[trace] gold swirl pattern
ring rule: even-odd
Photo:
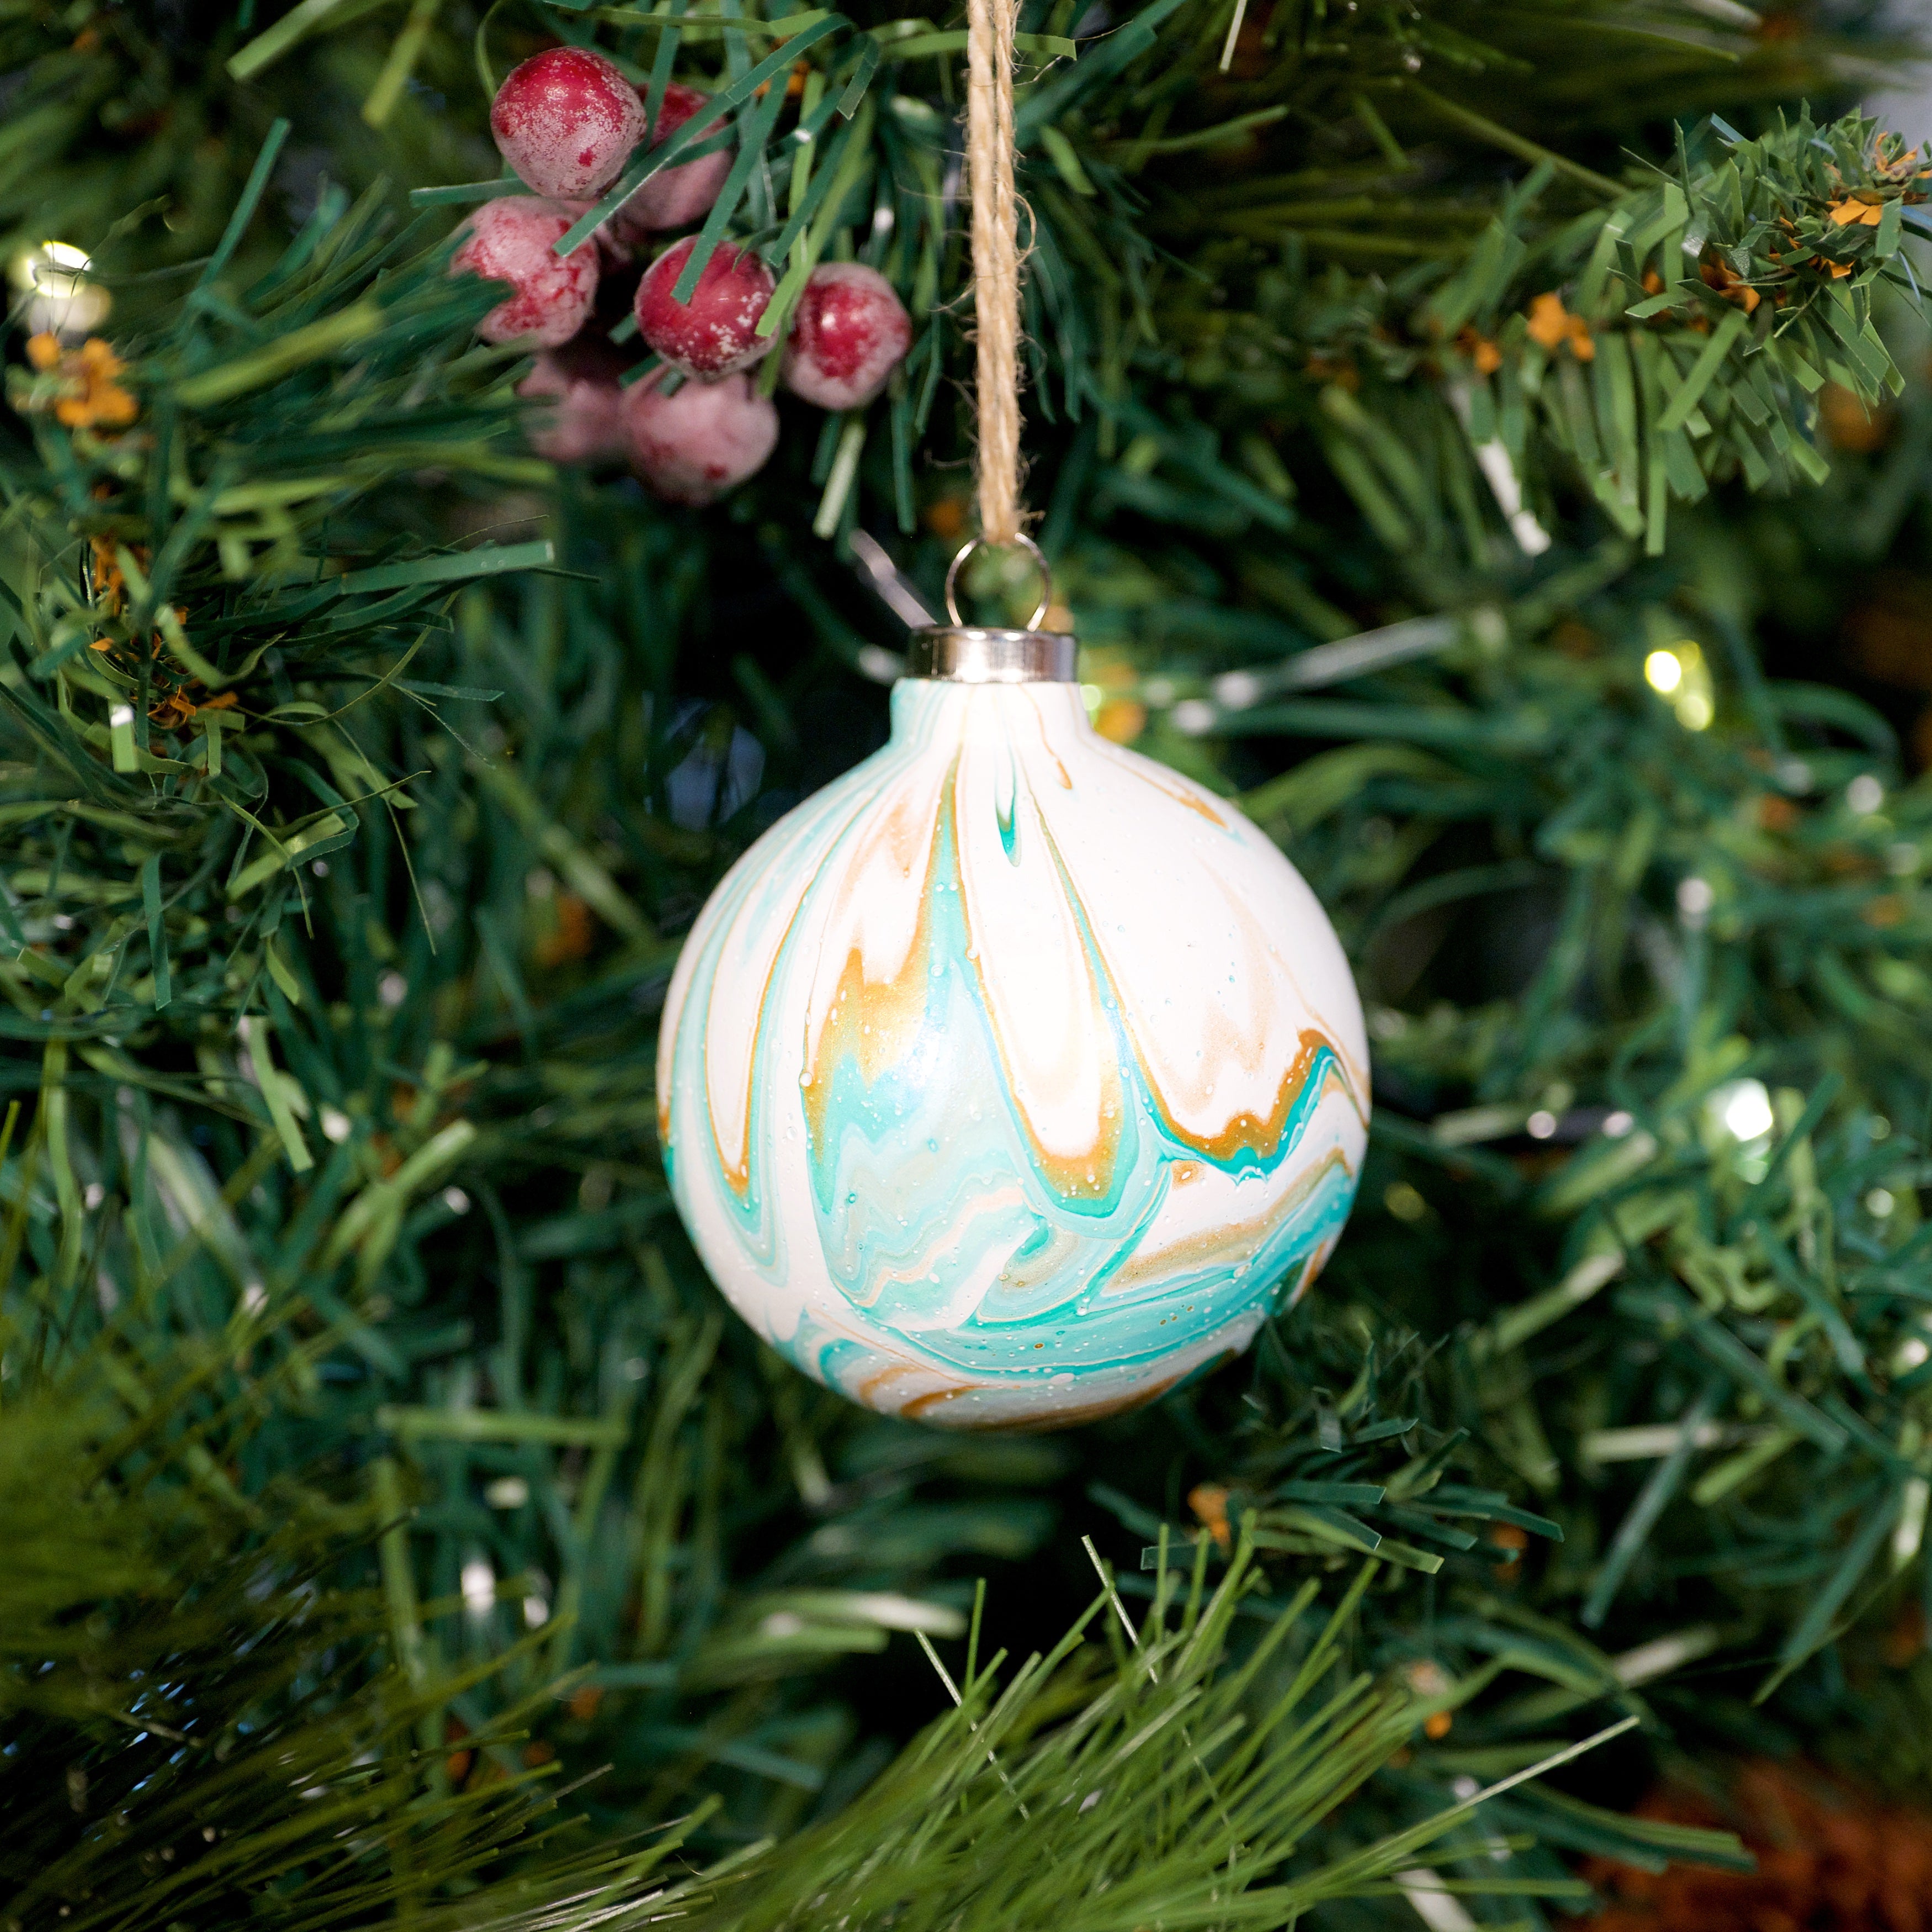
[[[957,1426],[1062,1426],[1144,1401],[1245,1348],[1269,1312],[1305,1290],[1334,1246],[1353,1197],[1367,1130],[1368,1066],[1360,1010],[1340,945],[1316,901],[1278,850],[1234,810],[1178,774],[1094,734],[1075,686],[905,681],[894,687],[892,742],[772,828],[722,881],[688,938],[667,997],[657,1076],[666,1161],[679,1210],[713,1278],[753,1329],[815,1378],[872,1408]]]

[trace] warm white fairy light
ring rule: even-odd
[[[1681,725],[1694,732],[1706,730],[1715,718],[1715,704],[1712,679],[1701,648],[1694,640],[1684,639],[1650,650],[1644,661],[1644,676],[1652,689],[1670,704]]]
[[[1712,1106],[1726,1131],[1737,1142],[1747,1144],[1769,1135],[1776,1120],[1769,1094],[1762,1081],[1749,1078],[1732,1082],[1718,1089],[1712,1097]]]
[[[486,1617],[494,1607],[496,1598],[496,1579],[494,1572],[487,1558],[472,1557],[463,1564],[460,1574],[460,1588],[466,1607],[472,1617]]]
[[[78,339],[98,328],[109,313],[112,300],[106,291],[87,278],[93,264],[86,250],[66,242],[49,239],[17,254],[9,263],[9,279],[24,298],[18,316],[29,334],[47,333]]]

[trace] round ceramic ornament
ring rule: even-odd
[[[747,1323],[801,1370],[872,1408],[953,1426],[1065,1426],[1145,1402],[1244,1349],[1267,1316],[1307,1288],[1335,1244],[1353,1198],[1367,1133],[1368,1061],[1360,1008],[1341,948],[1316,898],[1274,845],[1222,799],[1091,730],[1066,635],[964,627],[956,622],[915,633],[887,746],[772,826],[721,882],[688,936],[668,994],[657,1068],[660,1127],[676,1206],[712,1276]]]

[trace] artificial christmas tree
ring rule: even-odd
[[[1911,142],[1834,118],[1880,50],[1856,20],[1598,1],[1420,10],[1167,0],[1128,16],[1030,8],[1018,23],[1029,488],[1096,729],[1176,766],[1280,842],[1334,919],[1364,992],[1376,1101],[1360,1208],[1319,1286],[1242,1363],[1139,1414],[1048,1438],[944,1436],[850,1409],[764,1352],[722,1310],[671,1212],[656,1140],[655,1025],[682,932],[732,860],[800,797],[877,747],[905,618],[971,532],[959,107],[964,34],[953,19],[533,7],[84,7],[0,22],[0,214],[19,297],[5,450],[0,1456],[24,1552],[14,1574],[68,1578],[5,1622],[10,1914],[23,1925],[130,1923],[206,1820],[239,1876],[164,1906],[182,1924],[470,1914],[476,1921],[614,1906],[668,1882],[745,1922],[1534,1922],[1582,1857],[1721,1858],[1723,1840],[1634,1814],[1660,1768],[1721,1783],[1738,1753],[1852,1761],[1881,1783],[1924,1772],[1930,1297],[1919,1193],[1931,809],[1910,747],[1924,701],[1930,406],[1912,313],[1924,176]],[[558,466],[524,346],[477,342],[504,287],[447,272],[471,212],[507,199],[489,130],[497,78],[548,47],[610,61],[643,104],[597,290],[570,348],[608,371],[622,419],[717,393],[660,374],[625,326],[644,253],[749,248],[775,293],[758,322],[776,347],[820,267],[852,262],[891,285],[910,345],[869,406],[827,413],[783,389],[778,355],[728,379],[771,431],[758,460],[667,507],[624,475],[615,438]],[[285,1807],[215,1814],[199,1740],[230,1724],[318,1740]],[[1007,1730],[962,1676],[974,1578],[990,1580],[982,1643],[1048,1653],[1112,1576],[1072,1660],[1026,1678]],[[1313,1732],[1308,1762],[1267,1727],[1291,1684],[1310,1709],[1366,1675],[1383,1701]],[[964,574],[980,612],[1022,617],[1035,586],[983,555]],[[1448,1813],[1628,1718],[1640,1726],[1564,1766]],[[946,1696],[932,1643],[968,1714],[883,1768]],[[561,261],[597,238],[601,202],[568,212]]]

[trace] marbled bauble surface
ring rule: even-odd
[[[688,938],[668,994],[657,1070],[661,1126],[676,1205],[711,1274],[751,1326],[807,1373],[872,1408],[956,1426],[1076,1423],[1149,1399],[1248,1345],[1267,1314],[1305,1290],[1333,1248],[1351,1204],[1366,1136],[1368,1061],[1360,1006],[1340,944],[1315,897],[1270,841],[1222,800],[1090,730],[1077,686],[903,680],[894,688],[890,744],[775,825],[722,880]]]

